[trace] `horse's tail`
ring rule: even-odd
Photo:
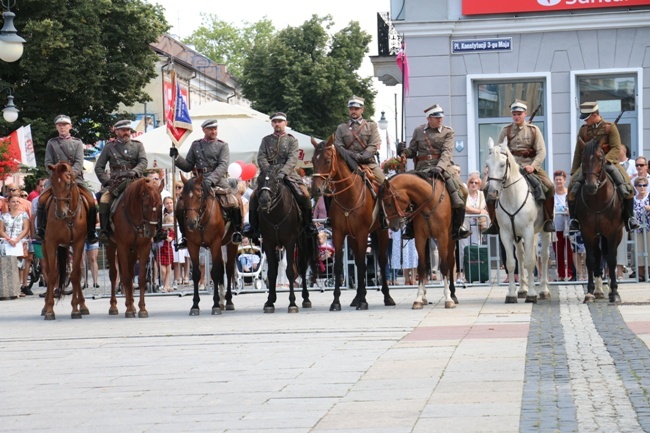
[[[64,289],[66,284],[67,268],[69,249],[66,245],[66,247],[58,246],[57,249],[57,267],[59,279],[58,280],[58,286],[61,298],[64,296]]]
[[[319,265],[318,258],[318,244],[316,236],[307,236],[303,233],[298,240],[300,252],[301,256],[304,254],[305,271],[308,266],[311,270],[313,276],[318,275],[319,270],[318,265]]]

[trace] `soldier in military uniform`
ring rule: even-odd
[[[531,183],[535,200],[543,204],[544,218],[543,232],[556,232],[554,223],[555,191],[554,185],[542,167],[546,154],[545,141],[538,127],[529,122],[526,122],[527,106],[524,101],[516,100],[510,105],[513,123],[502,128],[498,140],[501,144],[507,137],[508,143],[508,148],[515,158],[527,180]],[[496,204],[494,200],[488,200],[486,205],[492,225],[482,233],[487,234],[498,234],[498,227],[495,215],[495,208]]]
[[[358,163],[368,166],[374,175],[376,182],[383,183],[385,177],[383,172],[377,162],[375,156],[381,143],[381,139],[378,130],[378,125],[374,122],[363,119],[364,107],[365,100],[357,96],[353,96],[348,102],[348,107],[350,115],[350,120],[339,125],[335,132],[335,144],[348,153],[350,157]]]
[[[97,237],[95,228],[97,220],[97,211],[94,195],[89,189],[83,178],[84,144],[81,140],[69,134],[72,127],[70,116],[65,115],[58,115],[54,120],[59,136],[51,139],[47,142],[45,156],[45,167],[50,175],[49,165],[55,165],[59,162],[66,162],[70,164],[75,175],[75,179],[81,193],[88,203],[87,223],[87,243],[97,243]],[[52,195],[51,185],[48,178],[44,190],[38,198],[37,213],[37,226],[36,238],[44,239],[47,219],[46,205]]]
[[[218,120],[211,119],[203,122],[202,127],[204,138],[194,141],[186,157],[179,156],[178,149],[174,147],[170,147],[170,156],[175,159],[175,165],[185,172],[195,170],[203,173],[203,185],[206,190],[212,192],[215,186],[218,194],[233,194],[227,179],[227,173],[229,162],[229,144],[217,138]],[[234,207],[224,208],[234,227],[234,231],[231,240],[233,244],[240,244],[242,240],[241,230],[242,222],[241,208],[238,201],[235,197],[228,203],[234,203]],[[181,241],[177,244],[177,249],[185,248],[187,244],[185,237],[184,215],[184,207],[183,200],[178,199],[175,211],[181,233]]]
[[[317,231],[313,223],[311,201],[307,188],[298,175],[295,169],[298,162],[299,150],[298,140],[292,135],[285,131],[287,124],[287,115],[282,112],[276,112],[270,116],[274,133],[263,137],[257,156],[258,167],[262,170],[270,166],[276,169],[278,177],[283,180],[293,194],[301,210],[305,233],[309,236],[315,236]],[[256,195],[254,192],[249,201],[249,220],[250,226],[245,235],[253,239],[259,237],[259,217],[257,209],[258,204]]]
[[[110,234],[110,209],[112,197],[118,197],[133,180],[142,176],[148,165],[148,161],[143,144],[139,141],[131,140],[131,122],[127,120],[121,120],[114,124],[113,128],[117,138],[113,141],[107,142],[96,162],[95,172],[104,189],[99,202],[99,212],[101,228],[100,239],[101,243],[108,243]],[[107,163],[110,169],[110,175],[105,172]]]
[[[444,117],[444,110],[440,105],[436,104],[424,110],[426,117],[427,123],[417,127],[414,131],[408,149],[404,143],[397,144],[397,155],[409,158],[413,158],[416,163],[415,170],[421,172],[426,173],[429,178],[435,175],[443,178],[450,197],[453,212],[452,219],[452,236],[454,240],[466,238],[471,234],[463,225],[465,216],[467,191],[453,169],[454,132],[452,128],[442,124]],[[412,238],[412,226],[408,225],[403,238]]]
[[[586,102],[580,105],[580,119],[585,121],[579,132],[572,163],[571,180],[568,188],[569,192],[567,198],[569,213],[571,217],[570,230],[579,230],[579,224],[575,217],[575,198],[584,180],[581,168],[582,156],[587,142],[596,139],[605,152],[606,163],[604,168],[613,181],[620,198],[623,202],[623,216],[628,231],[641,228],[634,215],[634,193],[629,176],[619,162],[619,156],[621,143],[619,132],[615,123],[604,121],[600,115],[597,102]]]

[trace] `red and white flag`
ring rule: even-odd
[[[175,71],[171,71],[171,86],[165,89],[165,98],[166,102],[165,111],[165,117],[167,128],[167,132],[175,146],[180,146],[183,142],[192,132],[192,124],[187,103],[187,89],[182,89],[176,78]]]

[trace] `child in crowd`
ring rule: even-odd
[[[171,286],[172,265],[174,257],[174,247],[173,249],[174,232],[173,228],[165,228],[164,230],[167,235],[159,249],[158,252],[161,275],[163,285],[162,292],[171,292],[174,290]],[[166,214],[163,219],[163,224],[173,224],[173,214]]]

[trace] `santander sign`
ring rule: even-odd
[[[516,1],[508,0],[462,0],[462,11],[463,15],[505,14],[513,13],[532,12],[543,12],[567,10],[580,10],[602,8],[646,6],[650,6],[650,0],[520,0]]]

